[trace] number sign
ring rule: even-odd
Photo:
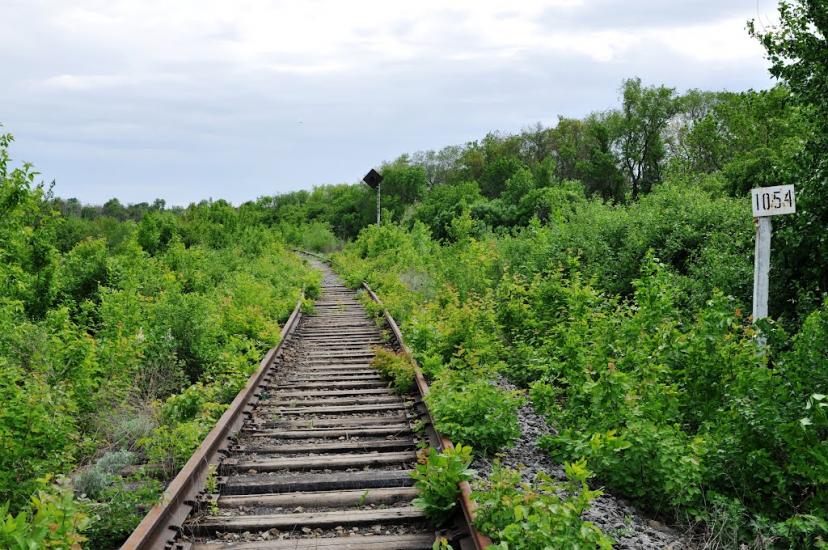
[[[763,217],[795,213],[795,198],[794,185],[784,185],[778,186],[752,189],[752,208],[754,217]]]

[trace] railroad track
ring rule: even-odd
[[[203,550],[328,549],[405,550],[431,549],[437,535],[448,539],[454,548],[466,550],[485,547],[486,541],[470,528],[471,507],[467,484],[462,484],[463,499],[454,519],[438,531],[411,502],[417,495],[410,475],[417,461],[416,449],[425,443],[441,448],[451,444],[433,429],[422,398],[428,388],[418,372],[416,394],[400,396],[392,392],[380,374],[371,367],[374,346],[405,348],[398,328],[386,311],[386,331],[381,330],[362,307],[355,292],[345,287],[327,266],[313,259],[309,260],[324,274],[321,292],[312,314],[300,314],[299,304],[283,330],[282,342],[264,358],[260,367],[189,462],[168,487],[163,502],[153,508],[122,548],[131,549]]]

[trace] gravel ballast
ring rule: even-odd
[[[593,501],[590,509],[583,514],[583,519],[593,522],[616,541],[615,548],[626,549],[686,549],[693,548],[681,534],[657,521],[646,518],[631,505],[624,500],[605,493]],[[539,437],[554,433],[543,418],[536,413],[528,400],[517,413],[522,434],[512,447],[492,458],[476,458],[472,465],[481,477],[487,478],[491,472],[494,459],[499,460],[502,465],[512,468],[520,468],[523,481],[530,482],[534,479],[537,473],[543,472],[556,479],[565,480],[563,467],[555,462],[547,453],[538,447],[536,443]],[[515,390],[518,388],[502,378],[497,385],[506,390]]]

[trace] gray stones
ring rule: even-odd
[[[591,508],[584,513],[583,519],[594,523],[616,541],[616,549],[644,549],[651,550],[668,548],[674,550],[693,547],[683,535],[657,521],[644,517],[631,505],[622,499],[606,493],[593,501]],[[555,432],[535,410],[528,401],[518,412],[518,418],[521,429],[521,436],[512,447],[494,457],[477,458],[472,465],[478,472],[481,477],[487,477],[491,472],[494,461],[498,460],[502,465],[521,470],[521,477],[524,482],[531,482],[539,472],[544,472],[555,479],[564,480],[565,476],[561,465],[556,463],[548,454],[538,447],[536,443],[539,437]],[[514,390],[518,387],[501,378],[497,384],[507,390]]]

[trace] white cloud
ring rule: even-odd
[[[650,33],[653,39],[690,58],[700,62],[722,62],[737,61],[760,58],[764,51],[759,43],[747,36],[745,18],[730,18],[704,25],[697,25],[654,31]]]
[[[510,10],[504,10],[502,2],[459,0],[447,7],[443,1],[431,0],[403,4],[383,1],[342,2],[338,0],[318,0],[303,2],[248,0],[233,2],[214,0],[178,0],[174,2],[155,0],[83,0],[71,3],[43,2],[39,11],[48,13],[46,30],[54,42],[70,44],[88,54],[100,48],[110,60],[108,73],[82,74],[55,67],[60,72],[42,75],[46,85],[75,90],[124,86],[157,80],[156,75],[178,71],[200,75],[207,65],[245,73],[267,72],[307,75],[334,74],[349,70],[369,70],[395,63],[455,60],[464,62],[507,63],[518,61],[527,54],[552,53],[583,56],[595,61],[612,62],[644,42],[651,48],[668,48],[699,61],[743,59],[757,55],[761,48],[744,33],[745,17],[716,20],[704,24],[682,25],[680,20],[668,28],[625,27],[588,29],[589,20],[571,29],[566,20],[590,4],[584,0],[529,0]],[[560,13],[562,25],[544,17]],[[43,73],[52,64],[45,60]]]
[[[227,63],[245,71],[267,68],[299,73],[338,72],[350,66],[372,66],[379,63],[434,58],[511,60],[528,51],[553,51],[583,55],[599,61],[609,61],[642,39],[634,30],[596,30],[548,28],[539,17],[550,10],[565,11],[584,3],[570,0],[522,2],[518,9],[505,11],[500,1],[454,1],[448,9],[443,1],[429,0],[405,4],[383,1],[345,2],[334,0],[295,2],[180,0],[173,2],[116,0],[111,2],[55,3],[50,19],[53,31],[69,42],[107,47],[126,61],[116,69],[125,72],[151,67],[191,63]],[[655,34],[649,38],[674,42],[675,36]]]
[[[31,84],[42,85],[48,88],[54,88],[59,90],[80,92],[89,90],[146,85],[167,85],[185,80],[183,75],[169,74],[62,74],[46,78],[43,81]]]
[[[477,137],[488,130],[517,128],[540,119],[549,122],[559,113],[575,116],[614,105],[620,78],[637,75],[649,82],[685,87],[740,88],[768,83],[760,48],[744,31],[744,20],[775,11],[771,4],[758,14],[756,0],[625,0],[524,0],[507,4],[499,0],[424,0],[413,2],[317,0],[295,1],[241,0],[0,0],[0,72],[5,79],[0,91],[0,121],[18,136],[16,148],[58,182],[57,193],[98,201],[101,188],[130,200],[144,199],[142,182],[168,177],[171,201],[183,201],[228,192],[235,201],[283,188],[359,177],[364,166],[412,149],[436,147]],[[249,175],[228,188],[223,181],[241,163]],[[158,151],[158,166],[147,151]]]

